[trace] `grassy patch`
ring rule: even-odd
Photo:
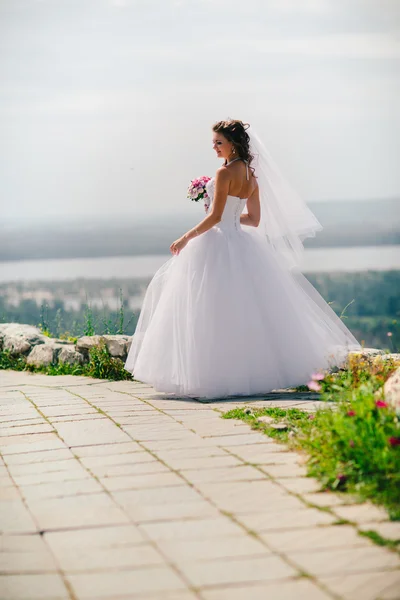
[[[238,418],[248,423],[255,429],[262,430],[268,435],[306,453],[309,475],[319,478],[324,489],[347,491],[385,506],[393,519],[400,519],[400,413],[386,403],[381,393],[382,385],[397,366],[393,360],[383,360],[379,358],[365,360],[359,357],[352,357],[346,370],[333,374],[325,374],[323,379],[316,380],[320,386],[321,408],[311,415],[297,409],[266,408],[262,409],[235,409],[225,414],[223,418]],[[286,424],[288,429],[282,431],[272,428],[277,421]],[[264,415],[274,419],[269,424],[258,420]]]
[[[293,432],[300,430],[300,427],[306,427],[309,420],[309,415],[303,411],[296,409],[285,409],[273,407],[273,408],[254,409],[250,410],[243,408],[234,409],[224,414],[222,418],[229,419],[240,419],[249,424],[253,429],[264,432],[269,436],[274,438],[282,442],[288,442],[291,437],[293,437]],[[288,429],[283,431],[275,429],[270,425],[283,422],[288,425]],[[259,420],[260,417],[269,417],[274,420],[269,424]]]

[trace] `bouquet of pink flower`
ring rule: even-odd
[[[206,184],[211,178],[207,176],[203,176],[196,179],[192,180],[188,188],[187,197],[192,200],[197,202],[204,199],[205,206],[207,210],[209,203],[209,197],[206,188]]]

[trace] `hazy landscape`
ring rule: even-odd
[[[151,219],[137,219],[121,214],[111,213],[107,219],[92,217],[84,219],[65,218],[54,221],[47,219],[45,214],[42,220],[36,223],[22,222],[3,223],[0,238],[0,261],[31,259],[64,258],[74,258],[160,254],[168,254],[171,242],[200,221],[204,215],[197,206],[193,206],[193,214],[177,215],[160,215]],[[393,245],[400,244],[400,198],[363,201],[335,201],[308,203],[311,209],[320,221],[324,228],[316,237],[305,241],[305,248],[321,247]]]

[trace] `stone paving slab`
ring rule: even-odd
[[[400,600],[400,554],[375,545],[359,531],[374,531],[393,542],[400,538],[399,524],[390,522],[384,510],[339,494],[320,492],[320,484],[306,475],[302,457],[240,422],[220,419],[224,411],[239,406],[294,406],[311,412],[319,402],[315,394],[284,391],[251,398],[230,398],[224,401],[190,400],[157,393],[149,386],[132,381],[111,382],[92,378],[0,371],[0,600],[120,600],[124,599],[171,600],[387,600]]]

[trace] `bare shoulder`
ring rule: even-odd
[[[230,179],[230,175],[229,171],[226,166],[222,165],[224,166],[219,167],[216,172],[215,179],[221,181],[219,182],[229,181]]]

